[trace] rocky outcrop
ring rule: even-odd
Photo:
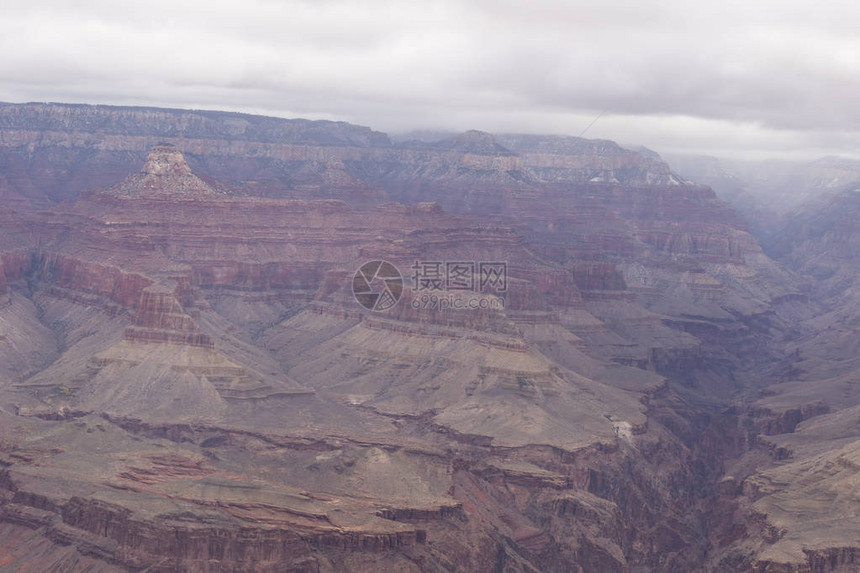
[[[128,178],[107,192],[122,196],[147,197],[159,198],[174,201],[211,198],[218,193],[214,187],[192,174],[183,154],[171,144],[161,144],[152,148],[147,157],[141,172]]]
[[[215,348],[211,337],[201,332],[191,317],[184,310],[177,299],[174,289],[167,285],[160,285],[143,288],[132,322],[125,332],[125,340],[145,343],[160,342],[208,348]]]

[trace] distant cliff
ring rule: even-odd
[[[681,182],[660,159],[622,148],[611,142],[575,138],[507,135],[498,137],[474,131],[433,143],[413,141],[394,144],[386,134],[343,122],[284,119],[225,112],[83,105],[30,103],[26,104],[0,104],[0,169],[9,191],[37,202],[74,201],[82,190],[114,185],[138,169],[150,148],[159,143],[173,143],[185,153],[194,172],[229,183],[237,193],[279,198],[338,197],[355,204],[375,203],[386,193],[393,200],[412,202],[436,198],[440,180],[448,190],[476,184],[487,186],[526,186],[547,182],[675,185]]]

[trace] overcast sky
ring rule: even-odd
[[[111,0],[4,1],[0,13],[0,101],[48,101],[123,104],[231,110],[279,116],[346,120],[391,133],[415,129],[580,134],[599,116],[584,136],[644,145],[661,152],[688,151],[735,157],[816,157],[828,154],[860,156],[860,6],[857,2],[722,0],[613,0],[591,1],[509,0],[436,0],[423,2],[371,0],[181,0],[134,2]]]

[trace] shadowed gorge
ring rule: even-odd
[[[853,571],[859,546],[856,490],[858,393],[855,387],[856,257],[842,245],[854,243],[856,197],[847,191],[813,213],[799,233],[772,233],[767,256],[740,214],[720,200],[711,188],[680,177],[655,154],[628,150],[607,140],[470,132],[435,142],[393,142],[387,135],[347,123],[279,119],[231,113],[53,104],[2,104],[0,113],[0,571],[439,571],[514,572]],[[434,308],[416,268],[504,264],[505,283],[443,283],[448,303],[481,298],[478,308]],[[403,275],[397,303],[382,312],[363,308],[352,292],[367,261],[387,261]],[[391,287],[385,279],[370,277],[361,289]]]

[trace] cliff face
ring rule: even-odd
[[[526,136],[495,137],[477,132],[430,144],[414,142],[394,145],[384,134],[344,123],[269,118],[231,113],[52,104],[0,105],[0,162],[10,191],[36,200],[73,201],[82,190],[111,186],[137,170],[151,148],[161,142],[175,145],[184,152],[194,170],[259,196],[292,198],[339,198],[358,203],[378,202],[386,191],[394,200],[418,200],[420,181],[443,181],[442,187],[462,188],[464,184],[484,183],[494,188],[539,182],[619,182],[623,184],[681,184],[664,163],[649,156],[623,149],[611,142],[593,142],[572,138],[541,138]]]
[[[389,137],[366,128],[335,122],[278,119],[229,113],[59,104],[1,104],[0,109],[0,162],[10,191],[41,201],[73,201],[82,190],[105,187],[116,184],[138,170],[150,149],[160,143],[187,142],[180,148],[201,164],[211,167],[212,174],[227,181],[252,179],[259,175],[262,183],[284,190],[278,179],[288,176],[314,186],[320,186],[329,160],[354,155],[364,149],[389,148]],[[309,173],[303,174],[300,162],[312,162]]]
[[[723,460],[760,447],[755,434],[792,426],[790,414],[769,425],[770,409],[717,416],[739,386],[757,387],[753,379],[780,358],[782,338],[810,307],[794,276],[765,257],[739,217],[704,187],[679,179],[656,157],[607,142],[469,132],[442,142],[394,144],[382,134],[348,124],[285,120],[212,112],[31,104],[0,106],[0,180],[12,201],[1,206],[0,355],[12,366],[0,371],[0,505],[9,534],[33,543],[7,563],[63,569],[231,571],[571,571],[693,570],[738,533],[725,523],[754,514],[754,509],[724,492]],[[362,307],[355,287],[401,299],[383,312]],[[357,272],[374,259],[392,263],[402,278]]]

